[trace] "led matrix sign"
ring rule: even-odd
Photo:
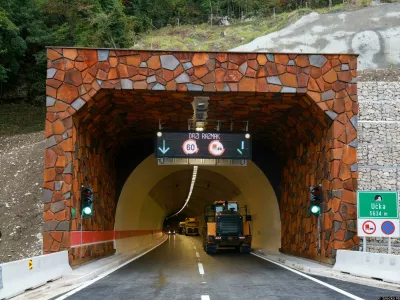
[[[231,159],[251,159],[251,134],[244,132],[201,132],[191,131],[181,132],[159,131],[156,133],[155,154],[156,158],[198,158]]]

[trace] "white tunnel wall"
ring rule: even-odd
[[[128,178],[123,187],[117,205],[114,227],[116,231],[127,230],[161,230],[166,213],[149,195],[149,192],[158,181],[172,173],[187,168],[179,166],[166,166],[158,167],[157,161],[152,154],[136,167]],[[131,238],[117,239],[115,243],[117,252],[121,252],[130,251],[136,248],[142,248],[149,245],[154,241],[152,235],[140,236]]]
[[[238,200],[242,206],[247,204],[253,219],[252,224],[253,243],[252,248],[261,249],[267,252],[277,252],[281,243],[281,227],[279,207],[276,196],[270,183],[263,173],[255,164],[250,161],[247,167],[199,167],[199,172],[204,169],[221,174],[233,182],[241,192],[234,200]],[[115,230],[161,230],[166,213],[149,195],[150,190],[162,179],[172,173],[193,167],[183,166],[158,166],[154,155],[150,155],[130,175],[123,188],[118,202],[115,221]],[[116,245],[117,252],[122,252],[149,245],[153,240],[153,236],[142,236],[117,240]],[[199,211],[198,216],[201,228],[204,224],[203,211]],[[210,199],[214,201],[219,199]]]

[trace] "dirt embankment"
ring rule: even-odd
[[[42,193],[44,154],[45,145],[43,132],[11,136],[0,136],[0,250],[0,263],[17,260],[24,258],[41,254],[42,243],[43,201]]]

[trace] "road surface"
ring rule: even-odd
[[[208,255],[203,251],[200,238],[172,235],[166,242],[154,250],[103,278],[67,297],[68,300],[81,299],[90,299],[97,300],[110,299],[114,300],[121,299],[180,299],[184,300],[191,299],[209,300],[226,299],[340,299],[378,299],[382,296],[400,296],[400,292],[389,291],[327,278],[319,277],[318,279],[327,283],[319,283],[287,269],[249,254],[245,255],[229,251],[212,255]]]

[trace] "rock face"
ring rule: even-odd
[[[327,15],[314,12],[303,17],[295,23],[279,31],[257,38],[248,44],[237,47],[231,51],[253,51],[272,52],[277,51],[303,53],[359,53],[358,69],[393,68],[400,68],[400,3],[394,3],[364,8],[356,11],[335,13]]]
[[[400,81],[400,69],[393,70],[377,70],[361,72],[359,76],[358,90],[360,111],[359,110],[358,130],[359,134],[358,141],[358,165],[359,177],[358,186],[359,190],[389,190],[393,191],[400,190]],[[387,253],[388,238],[369,238],[367,246],[368,251]],[[400,239],[392,239],[393,253],[400,254]]]

